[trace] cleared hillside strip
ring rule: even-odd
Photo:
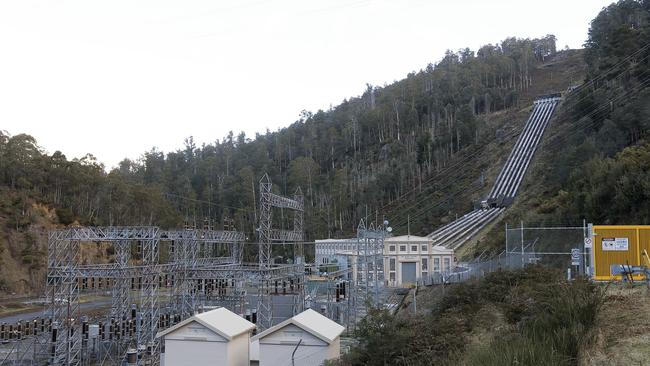
[[[556,97],[540,99],[534,102],[534,108],[522,134],[518,140],[509,158],[496,181],[488,199],[497,200],[514,198],[520,183],[528,167],[528,163],[532,157],[535,151],[543,133],[557,104],[561,98]]]
[[[428,235],[436,244],[455,249],[459,247],[469,240],[497,217],[511,204],[515,197],[545,130],[555,109],[561,98],[557,96],[538,98],[534,103],[532,111],[521,134],[497,178],[493,187],[481,207],[445,225]]]

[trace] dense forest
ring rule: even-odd
[[[550,191],[557,194],[544,203],[542,210],[568,221],[583,218],[604,224],[625,223],[650,224],[650,212],[647,204],[650,199],[650,187],[648,183],[650,158],[647,133],[650,128],[650,91],[646,88],[650,82],[650,1],[637,1],[625,0],[605,8],[592,22],[586,46],[587,82],[582,89],[566,101],[563,113],[558,117],[557,129],[558,133],[547,143],[560,146],[554,153],[561,157],[545,173],[545,181]]]

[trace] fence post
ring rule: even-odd
[[[524,254],[524,230],[523,221],[524,220],[520,221],[521,225],[521,259],[522,269],[525,265]]]
[[[587,268],[591,269],[590,263],[588,263],[587,249],[585,239],[583,238],[587,238],[587,228],[586,219],[583,219],[583,236],[582,251],[582,255],[583,275],[588,278],[589,276],[589,272]]]
[[[505,227],[505,240],[506,258],[506,262],[508,259],[508,225],[506,222]]]

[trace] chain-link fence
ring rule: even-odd
[[[487,257],[482,255],[474,260],[467,262],[460,262],[452,272],[434,273],[420,280],[419,285],[430,285],[465,281],[470,278],[481,278],[486,274],[498,270],[522,268],[529,264],[539,264],[564,270],[569,270],[574,274],[585,274],[589,265],[589,261],[584,246],[584,240],[586,233],[586,226],[566,227],[527,227],[522,224],[518,227],[506,226],[505,231],[505,237],[504,250],[495,256]]]
[[[529,253],[533,255],[525,258],[524,263],[536,263],[555,268],[564,269],[571,269],[585,274],[585,264],[589,264],[584,246],[584,239],[587,231],[586,226],[574,227],[527,227],[522,224],[518,227],[506,227],[506,251],[510,256],[516,253],[520,256],[525,256]]]

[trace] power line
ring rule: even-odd
[[[628,60],[629,59],[634,55],[638,54],[641,50],[639,50],[627,57],[616,65],[615,65],[605,72],[608,73],[617,68],[624,63],[624,60]],[[581,101],[588,97],[589,96],[582,95],[579,99],[575,100],[575,99],[570,101],[574,103],[575,104],[576,104]],[[452,164],[452,167],[455,167],[461,164],[467,160],[469,159],[467,158],[455,164]],[[615,79],[619,78],[624,74],[625,70],[620,73],[619,74]],[[482,151],[477,151],[468,157],[472,157],[481,152]],[[422,202],[421,201],[409,206],[411,207],[418,206],[418,204]],[[588,83],[592,83],[599,78],[594,78]],[[395,209],[400,208],[404,204],[401,204],[394,208]],[[650,57],[650,55],[649,55],[640,60],[641,61],[642,61],[649,57]],[[626,70],[632,68],[632,65],[628,65],[630,66],[627,66]],[[441,192],[439,188],[438,190],[434,191],[433,193]],[[650,46],[650,44],[643,47],[645,48],[649,46]],[[438,178],[439,175],[434,176]],[[430,179],[426,181],[430,181],[432,179]]]
[[[543,144],[546,148],[555,146],[565,142],[576,133],[581,132],[596,125],[597,120],[587,121],[589,120],[583,120],[584,117],[594,117],[596,114],[607,110],[608,105],[602,105],[595,108],[590,112],[579,118],[583,121],[578,123],[585,125],[580,129],[574,129],[568,133],[558,137],[549,142]],[[631,94],[643,90],[650,82],[650,76],[642,82],[637,90],[632,90],[618,96],[610,101],[612,103],[617,102],[625,98]],[[426,206],[421,208],[416,215],[411,214],[411,218],[418,218],[427,212],[421,212],[425,210],[438,207],[445,202],[443,202],[432,207],[430,206]],[[463,190],[461,189],[456,192],[458,193]],[[423,203],[421,201],[416,203]]]
[[[235,207],[221,204],[209,201],[187,197],[171,193],[163,193],[167,196],[168,196],[181,199],[187,201],[199,203],[225,208],[251,213],[253,211],[250,209],[246,209],[239,207]]]
[[[650,42],[640,49],[629,55],[598,76],[590,80],[574,90],[571,95],[579,95],[579,99],[571,99],[568,101],[576,104],[581,101],[582,101],[588,97],[586,96],[578,94],[583,88],[594,83],[598,80],[619,67],[643,50],[650,47]],[[440,172],[429,178],[424,182],[425,185],[442,174],[453,168],[457,167],[470,158],[483,152],[479,150],[463,160],[463,161],[455,163],[447,167]],[[383,206],[379,209],[384,210],[387,206],[389,207],[395,203],[393,202],[399,202],[402,198],[414,192],[418,188],[413,188],[399,197],[394,201]],[[625,73],[622,70],[613,80],[620,78]],[[638,61],[646,60],[650,55],[649,55]],[[392,209],[396,209],[402,205],[402,203],[398,203],[398,206]],[[630,69],[632,66],[628,65],[626,69]],[[420,192],[422,185],[423,183],[420,183]]]

